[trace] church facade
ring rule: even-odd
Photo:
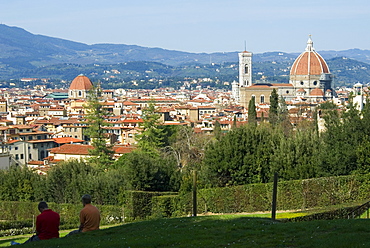
[[[256,104],[269,104],[271,93],[275,88],[278,94],[283,97],[286,101],[305,102],[315,104],[331,99],[332,99],[334,90],[331,88],[332,82],[332,75],[326,62],[315,50],[313,46],[313,42],[310,36],[307,42],[306,50],[298,56],[291,67],[290,74],[289,83],[270,83],[266,82],[262,83],[252,83],[252,53],[246,51],[239,53],[239,83],[234,82],[232,85],[232,93],[237,102],[241,105],[247,108],[249,101],[254,97]]]

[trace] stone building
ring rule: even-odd
[[[241,105],[247,108],[252,97],[255,98],[256,104],[269,104],[272,90],[275,88],[278,94],[283,97],[286,101],[300,101],[313,104],[317,104],[321,102],[332,98],[334,92],[331,87],[332,79],[328,66],[324,59],[315,51],[311,37],[309,37],[305,51],[300,54],[294,62],[291,68],[289,83],[270,83],[266,82],[262,83],[252,83],[251,69],[252,61],[252,53],[245,51],[239,54],[239,84],[233,83],[233,87],[232,91],[234,95],[239,94],[239,97],[234,97]]]

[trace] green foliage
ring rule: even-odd
[[[271,166],[272,172],[278,172],[281,178],[285,180],[302,179],[321,176],[320,160],[316,159],[320,156],[320,150],[323,144],[315,129],[313,127],[303,130],[298,129],[288,137],[283,135],[284,130],[278,130],[279,140],[277,145],[274,150],[271,160],[272,160]]]
[[[206,149],[202,167],[202,176],[210,185],[217,186],[227,186],[261,182],[267,182],[270,180],[272,155],[280,141],[279,134],[274,132],[268,125],[245,125],[230,132],[221,138],[219,142],[212,143]]]
[[[275,124],[278,120],[278,116],[279,100],[279,96],[277,93],[276,89],[274,88],[271,94],[270,100],[269,117],[269,121],[271,124]]]
[[[214,126],[213,131],[214,137],[218,140],[220,139],[222,134],[220,122],[219,124],[218,120],[216,120]]]
[[[121,168],[124,179],[124,189],[150,191],[176,191],[179,187],[179,171],[176,165],[176,160],[172,157],[167,157],[165,158],[152,153],[139,150],[136,150],[128,154],[123,155],[116,163],[116,167]]]
[[[125,221],[131,221],[136,220],[145,219],[152,215],[152,198],[156,196],[172,194],[176,193],[164,192],[154,192],[134,191],[125,191],[121,192],[120,198],[120,202],[123,206],[124,210]]]
[[[252,124],[256,124],[257,120],[257,115],[255,103],[255,97],[252,97],[250,101],[249,100],[248,111],[248,123]]]
[[[90,162],[96,164],[102,168],[109,168],[113,162],[112,157],[114,153],[110,145],[107,145],[107,132],[106,127],[111,125],[105,120],[112,114],[107,111],[99,101],[101,95],[101,91],[100,87],[94,87],[89,91],[88,98],[88,102],[85,108],[87,113],[85,117],[86,119],[84,123],[87,125],[87,129],[85,131],[85,135],[89,137],[91,141],[91,145],[95,148],[89,150],[89,155],[93,156],[91,157]]]
[[[138,146],[144,151],[147,152],[157,153],[158,151],[157,149],[164,145],[164,141],[166,134],[163,127],[160,124],[160,115],[154,111],[156,111],[154,102],[150,102],[147,108],[143,109],[143,113],[142,117],[143,121],[141,134],[137,135]]]
[[[46,188],[47,192],[45,198],[48,201],[59,203],[76,203],[80,202],[81,196],[84,194],[89,194],[93,196],[93,201],[99,204],[117,204],[118,191],[121,188],[124,181],[122,173],[118,170],[113,170],[103,171],[89,164],[88,162],[75,160],[68,160],[70,161],[63,162],[51,168],[48,174],[46,182]]]
[[[370,198],[370,183],[369,185],[370,174],[365,175],[332,177],[300,180],[284,181],[278,181],[277,209],[282,210],[324,208],[332,206],[357,202],[362,202]],[[198,190],[198,213],[236,213],[266,211],[271,211],[272,191],[272,183],[264,184],[252,184],[228,187],[202,189]],[[164,216],[182,216],[187,215],[191,212],[192,202],[191,193],[187,193],[176,196],[164,196],[153,198],[150,203],[151,213],[157,217]]]
[[[42,187],[42,183],[45,182],[45,177],[42,176],[35,173],[30,169],[16,166],[12,166],[7,170],[0,170],[0,182],[1,180],[0,189],[0,200],[9,201],[36,201],[42,199],[41,197],[43,189]]]
[[[369,141],[370,141],[370,129],[368,124],[369,118],[369,114],[368,107],[365,107],[362,113],[360,113],[353,104],[351,98],[348,105],[345,109],[340,111],[336,109],[326,109],[320,110],[325,122],[326,131],[322,133],[321,137],[323,144],[321,147],[321,155],[320,159],[323,172],[324,175],[347,175],[353,173],[367,173],[367,160],[365,151]]]

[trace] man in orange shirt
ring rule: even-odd
[[[100,212],[97,207],[93,206],[91,203],[91,196],[87,194],[86,194],[82,196],[82,202],[84,207],[80,212],[80,225],[79,230],[82,232],[86,232],[90,231],[97,230],[99,229],[100,221]]]
[[[100,221],[100,211],[96,207],[91,204],[91,196],[87,194],[86,194],[82,196],[82,202],[84,207],[80,212],[80,225],[78,230],[74,230],[65,236],[67,237],[74,234],[82,232],[86,232],[90,231],[97,230],[99,229]]]

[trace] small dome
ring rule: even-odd
[[[308,39],[306,50],[302,53],[300,54],[293,64],[290,73],[290,75],[320,75],[324,73],[330,73],[329,68],[324,59],[317,53],[313,47],[313,43],[311,39],[311,38]]]
[[[79,75],[73,80],[70,86],[69,90],[83,90],[87,91],[91,89],[93,86],[89,78],[83,75]]]
[[[299,88],[301,89],[297,90],[297,92],[300,92],[305,93],[306,92],[303,88]]]

